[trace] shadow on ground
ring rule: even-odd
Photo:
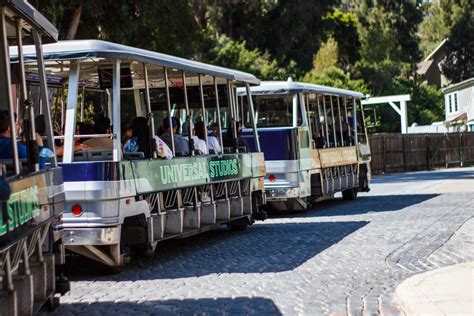
[[[72,313],[76,314],[93,315],[133,315],[139,313],[149,315],[193,315],[197,314],[202,315],[247,315],[251,314],[258,315],[282,315],[278,308],[271,299],[259,297],[237,297],[235,298],[228,298],[206,299],[163,300],[136,302],[108,302],[82,303],[64,304],[55,310],[55,314],[60,315]]]
[[[216,273],[260,273],[290,271],[294,269],[347,236],[368,224],[366,221],[350,221],[346,222],[292,223],[279,224],[268,222],[252,226],[246,232],[234,233],[224,230],[210,232],[190,238],[181,240],[170,240],[159,243],[154,258],[133,258],[132,263],[124,268],[121,274],[113,276],[103,277],[91,270],[91,265],[69,262],[68,266],[73,268],[69,275],[72,280],[85,280],[89,279],[118,281],[126,280],[168,279],[203,276]]]
[[[470,179],[474,180],[474,168],[465,168],[467,169],[446,170],[442,171],[428,172],[419,172],[397,173],[381,176],[374,177],[371,182],[373,184],[402,183],[404,182],[419,181],[442,180],[463,179]]]
[[[342,198],[337,198],[317,203],[313,206],[311,210],[304,213],[298,212],[272,213],[269,217],[278,218],[296,218],[300,217],[305,218],[327,216],[346,216],[373,213],[400,211],[404,209],[426,201],[439,196],[439,194],[420,194],[416,195],[394,195],[362,196],[353,201],[343,201]]]

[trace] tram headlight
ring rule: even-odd
[[[275,183],[276,177],[274,175],[270,175],[268,178],[269,181],[273,183],[274,181]]]
[[[72,214],[75,216],[81,216],[83,212],[82,208],[80,204],[74,204],[71,209]]]

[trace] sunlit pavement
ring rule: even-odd
[[[294,314],[321,315],[398,314],[402,312],[395,298],[395,289],[402,281],[415,274],[458,263],[474,261],[474,167],[426,172],[394,174],[374,178],[371,192],[362,194],[353,202],[344,202],[340,198],[314,206],[312,211],[302,214],[280,216],[257,223],[244,232],[234,233],[223,230],[209,233],[186,240],[172,241],[160,244],[154,257],[135,259],[117,276],[103,276],[91,272],[88,266],[81,265],[73,268],[71,292],[61,298],[61,305],[55,312],[59,314],[131,314],[136,315],[213,314]]]

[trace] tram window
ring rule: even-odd
[[[254,102],[254,109],[256,113],[256,122],[258,128],[265,127],[293,127],[293,95],[277,96],[261,96],[253,96]],[[250,118],[249,109],[247,105],[247,98],[243,97],[245,116],[245,127],[249,128],[252,126]],[[299,104],[296,105],[297,121],[297,126],[302,125],[302,120],[300,106]]]

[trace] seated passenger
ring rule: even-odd
[[[206,145],[205,140],[200,139],[198,136],[194,135],[195,131],[195,126],[194,128],[192,121],[191,124],[191,128],[190,126],[191,136],[192,141],[193,139],[194,149],[198,151],[202,154],[207,155],[208,153],[208,149]],[[182,128],[183,132],[183,136],[181,136],[187,140],[188,140],[188,129],[187,122],[185,122]],[[199,122],[195,124],[197,125]]]
[[[113,142],[112,138],[105,136],[107,137],[92,138],[87,140],[82,143],[87,146],[94,150],[111,151],[113,148]],[[98,118],[95,123],[94,130],[95,134],[110,134],[111,130],[110,119],[105,117]]]
[[[234,136],[232,122],[230,122],[225,135],[224,134],[223,141],[224,147],[234,147]],[[242,147],[246,146],[245,142],[241,139],[240,135],[241,131],[241,123],[237,121],[235,124],[236,124],[237,133],[236,142],[236,147]]]
[[[150,142],[150,130],[148,124],[148,120],[144,117],[136,117],[132,123],[132,136],[127,142],[124,146],[123,151],[126,152],[143,152],[146,159],[147,158],[153,158],[155,152],[159,158],[171,159],[173,157],[173,153],[163,140],[157,136],[154,136]]]
[[[11,136],[11,131],[9,111],[5,110],[1,110],[0,113],[0,159],[13,159],[13,154]],[[19,158],[27,158],[27,147],[21,143],[17,143],[18,148],[18,152]],[[20,123],[16,120],[15,130],[18,137],[20,128]],[[16,113],[14,118],[16,119]]]
[[[215,151],[213,152],[217,154],[223,153],[218,139],[215,136],[209,135],[208,138],[208,142],[209,150]],[[206,130],[205,127],[204,122],[200,121],[195,124],[195,132],[198,138],[204,141],[205,141]]]
[[[172,116],[171,122],[172,120],[173,137],[175,148],[175,153],[181,153],[185,155],[189,155],[189,147],[188,140],[182,137],[181,135],[177,134],[178,126],[178,119]],[[160,137],[166,144],[170,148],[172,148],[171,139],[171,131],[169,122],[169,118],[164,118],[162,127],[163,125],[164,132]]]

